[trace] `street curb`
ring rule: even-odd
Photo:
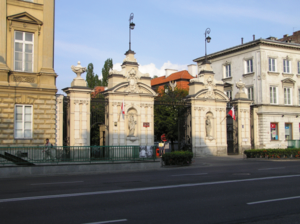
[[[118,163],[84,164],[78,164],[58,165],[54,165],[32,166],[28,167],[23,166],[5,167],[0,167],[0,178],[12,178],[19,177],[40,176],[44,176],[67,175],[90,174],[112,173],[115,172],[128,172],[139,171],[156,170],[161,168],[161,164],[159,160],[157,161],[140,162],[130,163]]]

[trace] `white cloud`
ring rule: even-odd
[[[145,65],[141,65],[139,66],[139,70],[143,73],[150,73],[148,74],[152,77],[157,76],[159,77],[165,75],[165,69],[175,69],[179,71],[183,70],[187,70],[187,65],[172,64],[169,60],[168,62],[165,62],[162,67],[158,69],[154,63],[152,63]],[[120,71],[121,69],[121,63],[116,63],[115,65],[114,63],[113,69],[116,70]]]

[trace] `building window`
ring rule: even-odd
[[[250,59],[246,61],[246,72],[248,73],[252,73],[253,71],[253,61],[254,60]]]
[[[274,58],[269,58],[269,71],[271,72],[275,72],[276,70],[276,59]]]
[[[300,62],[299,60],[297,64],[298,64],[297,68],[298,66],[298,74],[300,74]]]
[[[298,103],[300,106],[300,89],[298,89]]]
[[[284,104],[289,105],[293,104],[292,103],[292,98],[291,100],[292,94],[291,96],[292,89],[290,88],[285,87],[284,90]]]
[[[248,94],[248,98],[249,100],[253,100],[254,98],[253,91],[253,87],[248,87],[247,90]]]
[[[231,64],[227,64],[226,66],[225,64],[225,77],[227,78],[231,77]]]
[[[33,33],[23,32],[19,31],[15,31],[14,56],[14,69],[17,71],[33,72],[33,40],[34,36]]]
[[[291,61],[290,60],[284,59],[283,62],[283,72],[286,73],[291,73]]]
[[[227,96],[231,101],[232,99],[232,92],[233,91],[229,90],[225,92]]]
[[[270,103],[273,104],[277,104],[277,87],[270,87]]]
[[[271,140],[278,140],[278,123],[271,123],[270,126]]]
[[[292,124],[290,123],[285,123],[285,140],[292,140]]]
[[[14,130],[14,134],[15,138],[32,138],[32,106],[30,105],[16,105],[15,107],[15,111]]]

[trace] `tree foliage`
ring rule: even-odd
[[[90,145],[99,145],[100,143],[100,134],[99,125],[104,125],[105,123],[105,109],[106,103],[104,95],[100,93],[98,93],[93,99],[91,102],[91,140]]]
[[[109,70],[113,68],[113,60],[110,58],[108,58],[105,62],[103,67],[102,70],[102,79],[99,79],[98,75],[94,73],[94,68],[93,63],[89,63],[87,69],[86,79],[88,86],[88,87],[93,89],[97,86],[107,86],[108,84],[108,80]]]
[[[101,86],[101,79],[100,81],[97,74],[94,74],[94,67],[92,63],[89,63],[87,69],[86,80],[89,88],[94,89],[95,86]]]
[[[155,123],[154,127],[155,135],[156,139],[160,139],[161,134],[166,134],[167,139],[171,141],[172,152],[174,148],[174,141],[179,140],[183,136],[179,136],[179,131],[181,119],[185,119],[184,115],[185,107],[183,104],[183,98],[188,95],[188,91],[184,89],[178,88],[176,87],[174,91],[166,84],[165,88],[160,91],[159,96],[154,100],[159,101],[159,104],[155,105],[154,110],[154,123]]]
[[[109,70],[113,68],[113,60],[110,58],[108,58],[105,62],[103,67],[102,70],[102,86],[107,86],[108,84],[108,80]]]

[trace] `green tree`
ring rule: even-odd
[[[102,86],[107,86],[108,84],[108,82],[109,70],[113,68],[113,60],[110,58],[108,58],[105,62],[103,67],[102,70]]]
[[[95,86],[101,86],[101,79],[100,81],[97,74],[94,74],[94,67],[92,63],[89,63],[87,69],[86,80],[89,88],[94,89]]]
[[[155,135],[156,139],[160,139],[160,137],[163,133],[166,134],[167,139],[171,141],[171,146],[173,152],[174,150],[174,140],[181,140],[182,136],[179,135],[180,130],[179,129],[179,125],[182,119],[185,119],[185,107],[183,99],[185,97],[188,95],[188,91],[184,89],[178,88],[176,87],[174,91],[169,87],[165,84],[165,88],[160,92],[158,97],[154,100],[158,101],[158,103],[154,108],[154,121],[155,125],[154,127]]]

